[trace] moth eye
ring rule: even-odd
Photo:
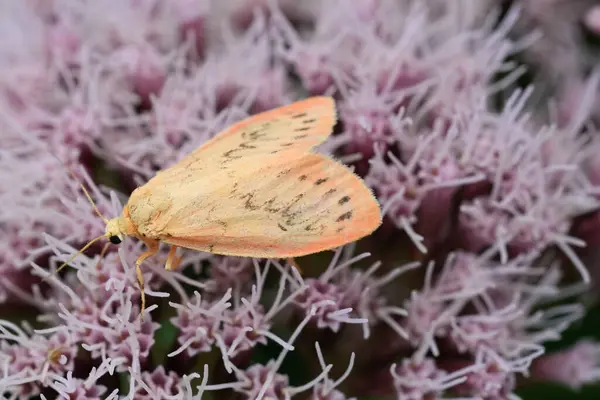
[[[117,245],[121,243],[121,239],[118,236],[114,235],[109,237],[109,241],[113,244]]]

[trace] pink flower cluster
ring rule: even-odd
[[[546,346],[587,313],[584,301],[598,302],[590,291],[598,277],[596,244],[600,243],[600,144],[594,124],[600,115],[596,95],[600,78],[572,25],[548,28],[558,15],[582,23],[588,35],[600,36],[599,8],[583,0],[563,14],[559,2],[518,1],[503,10],[494,0],[427,1],[399,0],[256,0],[241,2],[226,0],[5,0],[0,7],[0,83],[0,304],[0,396],[13,399],[200,399],[209,391],[219,398],[343,400],[369,396],[404,399],[516,399],[519,385],[535,381],[559,382],[575,389],[600,379],[600,344],[587,339],[547,355]],[[103,215],[118,216],[128,193],[160,169],[171,165],[235,121],[310,95],[334,96],[340,119],[330,140],[319,149],[352,166],[376,194],[386,219],[378,231],[358,243],[298,261],[306,275],[279,261],[224,257],[185,250],[179,270],[165,272],[166,248],[143,264],[149,307],[141,320],[139,288],[133,266],[144,245],[128,238],[117,248],[95,244],[68,263],[70,268],[57,274],[57,267],[105,229],[78,183],[83,182]]]

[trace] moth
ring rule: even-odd
[[[357,240],[372,233],[382,222],[380,207],[371,191],[358,176],[345,166],[327,156],[312,152],[313,148],[328,139],[337,121],[334,99],[328,97],[313,97],[255,115],[229,127],[174,165],[159,172],[145,184],[135,189],[118,217],[106,220],[105,234],[94,240],[106,237],[113,244],[120,244],[126,235],[144,241],[148,248],[136,260],[136,272],[141,291],[142,311],[145,307],[144,282],[140,267],[144,261],[158,252],[160,241],[171,246],[166,262],[166,270],[176,269],[181,261],[176,252],[179,247],[223,255],[263,258],[291,258],[331,249]]]

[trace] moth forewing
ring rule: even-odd
[[[272,257],[283,258],[303,255],[334,248],[370,234],[381,222],[379,206],[372,194],[359,177],[342,165],[324,156],[309,153],[283,164],[279,163],[256,170],[239,168],[237,176],[231,179],[235,182],[224,190],[222,186],[215,186],[215,190],[198,194],[198,199],[186,199],[192,202],[205,205],[199,210],[186,210],[179,206],[174,206],[173,217],[164,227],[163,236],[158,239],[167,243],[220,254],[256,257]]]

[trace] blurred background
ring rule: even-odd
[[[600,111],[599,90],[600,1],[584,0],[3,0],[0,4],[0,393],[7,399],[242,399],[271,398],[326,399],[600,399],[600,306],[598,296],[600,225]],[[181,269],[165,273],[166,248],[144,264],[150,314],[139,320],[139,290],[132,266],[145,246],[131,237],[104,252],[100,241],[77,258],[69,260],[85,243],[104,233],[104,225],[78,185],[82,182],[106,218],[118,216],[131,191],[162,169],[172,165],[236,121],[317,94],[335,98],[339,120],[330,139],[317,149],[347,164],[364,179],[382,206],[385,221],[373,235],[343,248],[297,259],[303,276],[281,261],[240,259],[184,250]],[[70,267],[56,274],[56,267],[68,259]]]

